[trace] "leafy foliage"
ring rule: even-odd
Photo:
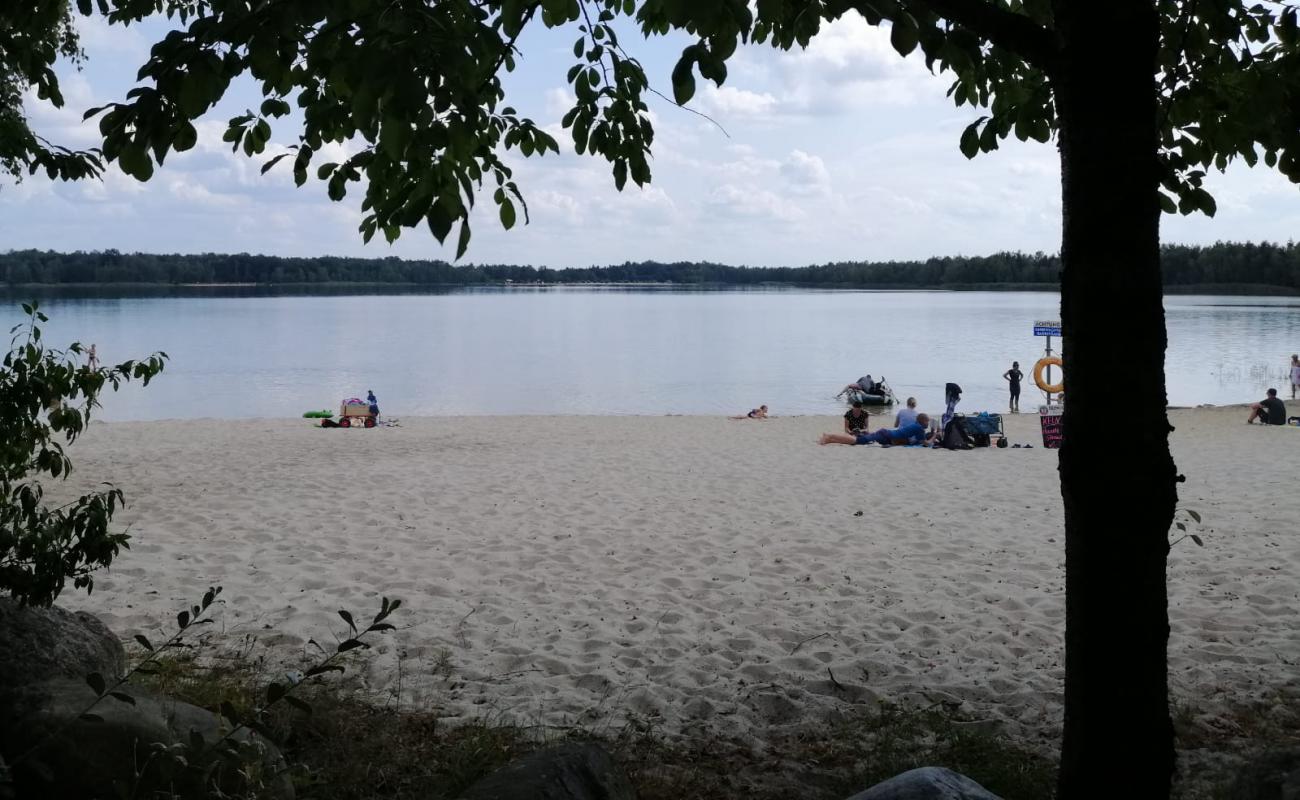
[[[952,73],[953,102],[984,112],[961,133],[959,148],[969,157],[993,150],[1007,137],[1048,142],[1060,127],[1054,76],[1061,54],[1055,4],[1047,0],[696,0],[411,0],[377,3],[348,0],[291,0],[252,4],[236,0],[77,0],[77,10],[126,25],[162,11],[181,26],[155,45],[126,99],[96,109],[105,158],[142,181],[172,152],[190,149],[198,140],[194,122],[222,98],[235,78],[247,74],[259,82],[264,102],[229,120],[224,140],[251,157],[267,151],[277,119],[299,128],[294,145],[267,161],[264,170],[288,159],[297,185],[306,183],[312,167],[334,201],[344,197],[353,183],[364,184],[362,236],[396,239],[403,229],[423,225],[444,242],[458,225],[457,256],[469,245],[469,212],[486,182],[503,226],[510,229],[528,209],[502,154],[515,148],[526,157],[559,151],[555,139],[508,105],[500,74],[519,67],[516,40],[531,23],[574,30],[574,63],[566,75],[576,102],[562,120],[577,150],[607,159],[617,188],[650,181],[649,153],[655,136],[645,96],[653,92],[641,64],[625,50],[617,32],[634,23],[646,37],[681,30],[693,36],[670,75],[674,101],[686,104],[696,92],[696,75],[721,86],[728,77],[727,62],[743,42],[804,48],[826,23],[853,12],[890,31],[890,43],[902,55],[919,54],[932,71]],[[1300,181],[1300,30],[1294,5],[1158,0],[1161,121],[1162,207],[1169,212],[1215,212],[1215,202],[1202,183],[1208,169],[1224,169],[1236,158],[1277,168],[1292,181]],[[45,167],[53,178],[97,175],[98,155],[50,148],[30,134],[14,100],[27,84],[57,105],[63,103],[51,65],[56,55],[78,53],[66,0],[47,0],[0,13],[0,38],[0,149],[8,169]],[[313,164],[328,143],[342,143],[354,150],[343,161]]]
[[[48,142],[30,129],[23,111],[23,93],[33,87],[39,99],[48,101],[58,108],[65,103],[52,67],[60,56],[78,65],[82,56],[71,10],[66,0],[37,0],[37,2],[7,3],[0,5],[0,171],[20,181],[25,173],[44,169],[50,179],[74,179],[99,176],[103,165],[97,151],[74,151]]]
[[[0,369],[0,428],[5,432],[0,444],[0,589],[23,604],[50,605],[70,579],[75,587],[93,591],[93,570],[108,566],[129,538],[124,532],[110,531],[110,520],[125,498],[116,487],[90,493],[56,508],[45,504],[41,477],[66,478],[73,467],[58,436],[70,444],[84,431],[105,387],[117,390],[123,383],[137,379],[146,384],[163,369],[166,353],[158,353],[142,361],[127,361],[107,369],[79,362],[85,349],[76,342],[65,351],[45,348],[39,324],[49,319],[33,303],[22,305],[29,321],[11,329],[11,346]]]

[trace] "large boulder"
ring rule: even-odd
[[[593,744],[572,744],[537,752],[497,770],[473,785],[461,796],[461,800],[635,800],[635,791],[626,775],[605,750]]]
[[[56,607],[46,608],[24,607],[6,598],[0,598],[0,641],[5,645],[0,650],[0,692],[30,682],[59,677],[82,679],[90,673],[98,672],[110,683],[125,673],[126,657],[120,640],[96,616],[83,612],[72,612]]]
[[[1300,749],[1270,751],[1253,760],[1237,771],[1237,775],[1225,797],[1229,800],[1300,800]]]
[[[182,797],[207,797],[197,770],[190,770],[159,748],[170,747],[192,765],[211,764],[215,752],[211,748],[230,728],[229,723],[204,709],[126,684],[118,689],[132,700],[106,697],[96,702],[96,693],[80,679],[58,678],[40,683],[29,684],[9,693],[0,738],[0,754],[10,766],[19,797],[117,797],[119,787],[132,796],[152,796],[155,790],[171,787]],[[293,791],[282,756],[276,748],[250,732],[242,730],[232,738],[249,753],[247,778],[225,764],[215,773],[222,790],[241,797],[250,780],[261,785],[259,797],[293,798]],[[200,736],[205,747],[194,749]]]
[[[976,782],[947,768],[925,767],[908,771],[852,796],[849,800],[1000,800],[997,796],[989,792]]]

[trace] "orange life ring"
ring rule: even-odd
[[[1057,394],[1063,392],[1063,385],[1064,379],[1062,378],[1061,382],[1054,384],[1047,384],[1042,374],[1047,366],[1055,366],[1063,369],[1063,362],[1061,358],[1057,357],[1045,357],[1038,360],[1035,364],[1033,370],[1033,378],[1035,383],[1041,390],[1050,394]]]

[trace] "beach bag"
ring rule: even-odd
[[[965,416],[965,423],[967,431],[975,436],[982,435],[989,437],[1002,433],[1002,419],[1000,415],[987,412],[979,413]]]
[[[965,426],[965,420],[960,417],[954,417],[947,423],[937,446],[952,450],[959,450],[972,449],[974,445],[972,439]]]

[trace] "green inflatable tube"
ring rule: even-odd
[[[311,411],[305,412],[302,416],[305,418],[329,418],[334,416],[333,412],[326,410],[322,410],[320,411]]]

